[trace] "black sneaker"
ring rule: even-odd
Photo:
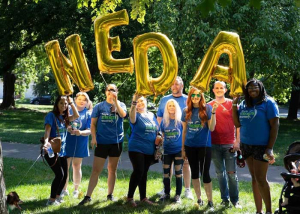
[[[174,198],[174,202],[177,203],[181,203],[181,199],[179,195],[176,195]]]
[[[90,202],[91,202],[91,198],[89,196],[85,196],[83,200],[77,205],[79,206],[84,205]]]
[[[230,202],[228,201],[223,200],[221,203],[222,206],[229,207],[230,206]]]
[[[114,201],[112,202],[116,201],[116,200],[112,194],[108,195],[107,196],[107,201]]]
[[[203,206],[204,202],[203,204],[203,200],[199,199],[198,199],[197,203],[199,206]]]
[[[214,206],[212,201],[208,201],[207,207],[208,206],[209,208],[213,208]]]
[[[161,202],[163,202],[170,199],[170,195],[169,194],[165,194],[161,196],[159,200]]]

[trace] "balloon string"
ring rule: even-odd
[[[108,85],[107,82],[106,82],[104,77],[103,76],[102,72],[100,72],[102,79],[103,77],[103,82],[104,80],[106,87]]]
[[[128,79],[130,76],[128,76],[123,82],[119,87],[118,85],[118,88],[119,90]]]

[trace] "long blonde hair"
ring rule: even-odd
[[[182,114],[180,107],[176,100],[172,99],[168,100],[165,106],[163,118],[163,125],[164,123],[165,127],[168,127],[170,123],[170,116],[168,110],[168,104],[171,102],[173,102],[175,106],[175,127],[181,122],[181,118]]]

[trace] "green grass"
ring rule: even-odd
[[[13,110],[6,110],[2,111],[2,116],[0,113],[0,137],[3,142],[14,142],[30,144],[40,144],[39,139],[44,133],[44,118],[47,112],[52,110],[52,105],[38,105],[22,104],[18,104],[17,109]],[[282,118],[280,118],[280,125],[279,129],[278,138],[275,144],[274,151],[276,159],[275,165],[283,165],[283,159],[285,155],[287,149],[290,144],[298,139],[300,142],[300,120],[293,121]],[[129,125],[128,120],[124,120],[124,128],[125,133]],[[126,137],[124,143],[124,151],[127,151],[127,147],[128,145]]]
[[[92,196],[92,202],[86,206],[80,207],[75,206],[80,202],[80,199],[74,199],[70,196],[66,197],[64,203],[56,207],[45,207],[45,204],[50,194],[50,185],[54,176],[50,168],[45,166],[42,162],[37,162],[26,177],[25,174],[33,163],[33,161],[9,158],[4,158],[4,176],[6,183],[6,192],[16,191],[24,202],[22,206],[23,213],[114,213],[200,213],[226,213],[230,214],[251,213],[255,213],[255,207],[250,182],[239,182],[240,196],[240,202],[243,207],[242,211],[234,208],[225,209],[219,205],[221,202],[219,188],[216,180],[213,180],[213,199],[216,207],[214,212],[207,212],[206,206],[199,208],[195,206],[195,202],[187,199],[182,199],[182,204],[178,205],[171,203],[158,204],[155,206],[149,206],[138,204],[138,208],[132,208],[127,205],[123,199],[127,194],[130,175],[131,171],[118,170],[118,177],[115,188],[114,195],[119,200],[116,202],[106,202],[107,188],[107,170],[104,170],[101,175],[97,186]],[[148,172],[147,195],[152,201],[158,201],[158,196],[155,194],[162,189],[162,176],[160,173]],[[91,172],[91,167],[83,166],[83,179],[80,188],[80,194],[82,198],[87,189],[89,177]],[[272,198],[272,206],[274,211],[278,206],[278,201],[282,187],[280,184],[271,184]],[[173,176],[171,197],[175,189],[175,181]],[[73,187],[71,182],[69,182],[69,192],[73,193]],[[202,186],[203,199],[207,204],[207,200]],[[135,200],[139,200],[138,189],[135,194]],[[18,187],[17,185],[22,178],[22,182]],[[15,210],[11,213],[19,213],[19,211]]]

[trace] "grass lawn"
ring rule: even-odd
[[[4,110],[0,116],[0,137],[3,142],[14,142],[30,144],[40,144],[39,139],[44,133],[44,118],[47,112],[52,110],[52,105],[38,105],[22,104],[18,104],[16,110]],[[283,158],[285,155],[286,150],[291,143],[297,140],[300,140],[300,121],[290,121],[280,117],[280,125],[277,142],[276,140],[274,151],[276,159],[275,165],[283,165]],[[126,133],[129,124],[128,120],[124,120],[124,129]],[[127,140],[125,137],[124,146],[124,151],[127,151]]]
[[[4,176],[6,184],[6,192],[16,191],[24,202],[21,206],[24,213],[115,213],[200,213],[226,213],[230,214],[251,213],[255,213],[255,207],[252,194],[251,183],[247,182],[239,182],[240,196],[240,203],[244,208],[241,210],[233,208],[226,209],[219,205],[221,202],[219,188],[216,180],[213,180],[213,196],[215,207],[215,211],[209,211],[205,206],[198,208],[193,200],[183,199],[181,204],[176,204],[168,202],[162,204],[158,203],[154,206],[150,206],[139,204],[137,208],[131,208],[125,203],[124,198],[127,194],[130,175],[131,171],[118,170],[118,177],[115,188],[114,195],[119,200],[116,202],[106,202],[107,188],[107,170],[104,170],[101,175],[97,186],[92,196],[92,202],[86,206],[80,207],[75,206],[80,202],[80,199],[73,199],[71,196],[65,197],[65,203],[55,207],[45,207],[46,202],[50,194],[50,185],[54,177],[52,171],[41,162],[36,163],[26,177],[25,175],[27,171],[33,163],[33,161],[9,158],[4,158]],[[159,197],[155,194],[162,189],[162,174],[150,172],[148,175],[147,196],[154,201],[158,201]],[[82,198],[87,190],[91,167],[83,166],[83,179],[80,188],[80,195]],[[271,184],[272,198],[272,202],[273,212],[278,206],[278,201],[282,187],[280,184]],[[175,181],[173,176],[171,197],[173,197],[175,189]],[[69,191],[72,195],[73,189],[71,180],[69,183]],[[203,200],[207,203],[206,197],[204,193],[204,188],[202,187]],[[138,189],[135,194],[135,200],[139,200]],[[17,209],[11,213],[20,213]],[[22,182],[18,187],[17,185],[22,178]]]

